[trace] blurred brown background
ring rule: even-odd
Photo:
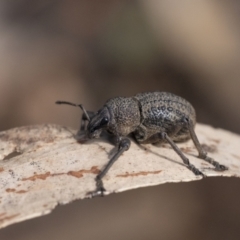
[[[54,123],[78,128],[80,113],[77,108],[61,107],[54,105],[55,100],[67,100],[84,104],[87,109],[96,110],[109,98],[115,96],[130,96],[139,92],[156,90],[173,92],[186,98],[196,107],[198,121],[240,133],[240,108],[239,104],[240,82],[240,2],[235,0],[225,1],[211,1],[207,0],[195,1],[182,0],[162,1],[150,0],[126,1],[104,0],[100,1],[48,0],[22,0],[16,1],[0,0],[0,131],[24,125],[47,123]],[[91,200],[77,201],[66,206],[58,207],[52,214],[10,226],[0,231],[0,240],[85,239],[113,240],[128,239],[150,240],[161,239],[210,239],[239,239],[240,233],[240,179],[213,178],[197,182],[170,184],[136,190]]]

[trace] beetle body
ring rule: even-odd
[[[185,125],[185,119],[188,119],[194,126],[196,122],[196,117],[195,110],[189,102],[182,98],[173,94],[164,92],[153,92],[149,93],[140,93],[133,97],[118,97],[108,100],[103,107],[91,120],[88,126],[88,131],[93,132],[98,129],[98,127],[104,117],[108,117],[108,122],[104,128],[118,137],[125,137],[132,132],[136,139],[140,143],[156,143],[162,141],[157,137],[153,137],[156,133],[163,132],[167,133],[173,140],[177,142],[186,140],[190,138],[189,130]],[[98,134],[93,137],[99,136],[99,131]]]
[[[179,155],[186,167],[192,171],[196,175],[204,175],[200,170],[190,163],[188,159],[177,146],[175,142],[184,141],[190,138],[193,140],[194,144],[198,151],[199,155],[198,157],[213,165],[217,171],[227,170],[228,168],[209,157],[200,144],[194,129],[196,122],[196,114],[192,105],[184,99],[171,93],[161,92],[139,93],[133,97],[118,97],[109,99],[99,111],[95,113],[87,111],[80,103],[79,105],[63,101],[58,101],[57,104],[68,104],[74,106],[79,106],[83,111],[82,122],[81,127],[77,135],[78,141],[100,137],[102,130],[106,130],[115,136],[118,144],[118,151],[108,162],[96,178],[96,189],[90,196],[96,196],[103,195],[104,190],[102,179],[116,160],[118,159],[123,152],[129,149],[131,140],[127,137],[131,132],[139,143],[158,143],[165,142],[169,143],[175,152]]]

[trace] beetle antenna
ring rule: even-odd
[[[86,110],[83,106],[82,104],[75,104],[70,102],[64,101],[57,101],[54,103],[59,104],[65,104],[77,107],[80,107],[81,109],[84,113],[88,121],[90,121],[90,118]]]

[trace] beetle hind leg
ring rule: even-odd
[[[206,176],[197,168],[192,164],[189,161],[189,160],[182,152],[178,147],[174,141],[166,134],[168,133],[162,132],[162,133],[158,133],[158,136],[162,139],[166,140],[171,146],[176,153],[180,156],[183,161],[183,162],[189,170],[190,170],[196,175],[202,175],[204,177]]]
[[[187,119],[185,119],[186,124],[189,130],[192,141],[193,139],[194,144],[198,151],[199,155],[198,157],[201,159],[202,159],[214,166],[216,171],[223,171],[228,170],[228,167],[227,167],[223,165],[211,158],[207,156],[207,152],[205,152],[198,139],[196,134],[192,123]]]

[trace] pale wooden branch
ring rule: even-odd
[[[53,125],[40,125],[17,128],[0,133],[0,228],[28,219],[47,214],[53,210],[58,204],[66,204],[74,200],[86,198],[88,192],[95,189],[95,176],[107,162],[115,147],[104,138],[87,142],[83,144],[77,143],[74,137],[75,131],[64,127]],[[177,182],[199,180],[202,178],[197,177],[183,165],[181,160],[167,143],[160,147],[149,145],[140,146],[133,142],[131,148],[121,156],[119,160],[115,163],[103,180],[107,191],[106,194],[170,182]],[[221,129],[215,129],[209,126],[198,124],[196,128],[197,135],[211,157],[230,168],[226,172],[216,172],[211,165],[202,160],[197,158],[197,152],[191,140],[177,145],[186,154],[190,161],[207,176],[217,176],[240,177],[240,136]]]

